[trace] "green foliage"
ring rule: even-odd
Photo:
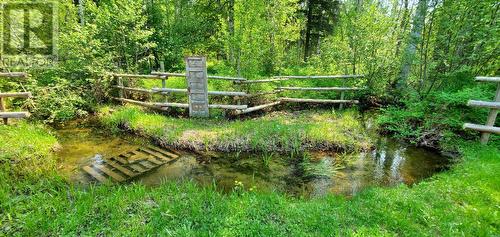
[[[439,145],[452,150],[456,149],[455,142],[459,135],[466,139],[473,139],[478,137],[479,133],[472,131],[465,131],[461,128],[465,122],[483,123],[488,115],[488,110],[469,107],[465,105],[469,99],[473,99],[489,101],[496,90],[488,85],[481,85],[476,87],[464,88],[455,92],[437,92],[430,95],[425,100],[421,100],[417,95],[404,102],[405,108],[394,106],[389,107],[383,110],[383,115],[379,118],[378,122],[383,130],[392,133],[398,137],[406,139],[419,144],[431,147],[439,148]]]

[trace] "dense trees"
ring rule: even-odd
[[[87,85],[86,89],[74,90],[79,94],[88,90],[88,85],[98,82],[105,71],[123,71],[147,73],[158,68],[163,61],[166,70],[183,71],[183,56],[191,54],[201,54],[209,56],[210,70],[214,73],[244,76],[250,78],[262,77],[279,74],[367,74],[365,83],[370,94],[380,97],[391,95],[398,99],[415,95],[421,99],[428,97],[437,91],[458,90],[473,84],[471,79],[473,75],[496,75],[500,66],[498,58],[499,52],[498,2],[494,0],[395,0],[389,1],[367,0],[202,0],[124,0],[74,1],[60,0],[60,33],[59,48],[61,60],[56,67],[35,75],[43,79],[37,84],[47,85],[61,80],[68,81],[68,85]],[[1,70],[16,70],[10,67]]]

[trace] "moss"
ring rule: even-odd
[[[141,135],[153,138],[161,144],[183,149],[225,151],[284,151],[288,152],[299,150],[329,150],[346,151],[365,150],[370,148],[370,140],[360,122],[358,112],[351,111],[340,113],[322,111],[318,112],[291,113],[279,112],[272,113],[260,118],[234,121],[215,119],[173,118],[151,113],[147,113],[136,107],[127,106],[118,109],[112,113],[106,113],[111,109],[107,108],[102,109],[101,118],[104,124],[114,130],[124,128]]]

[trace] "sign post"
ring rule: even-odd
[[[188,85],[189,107],[189,111],[190,117],[209,117],[208,87],[207,71],[206,64],[206,57],[200,56],[191,56],[185,58],[186,64],[186,76]]]

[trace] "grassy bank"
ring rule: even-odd
[[[75,187],[53,177],[45,177],[35,181],[18,180],[13,176],[6,177],[11,185],[2,185],[0,195],[0,233],[7,235],[32,236],[39,235],[117,235],[134,236],[141,235],[208,236],[253,236],[257,235],[294,236],[356,235],[363,236],[383,235],[390,236],[396,235],[411,236],[435,235],[452,236],[460,235],[471,236],[492,236],[498,233],[500,226],[500,176],[500,151],[493,147],[482,147],[475,144],[462,144],[464,156],[463,161],[453,169],[412,187],[400,186],[393,188],[371,188],[350,199],[334,196],[310,200],[293,199],[276,193],[249,192],[238,189],[228,195],[220,194],[212,188],[201,188],[191,183],[167,183],[157,188],[148,188],[138,185]],[[52,146],[54,140],[42,128],[26,124],[19,127],[8,128],[0,126],[3,141],[0,145],[4,160],[9,158],[32,159],[29,155],[21,156],[16,154],[31,154],[33,147],[43,148],[37,154],[38,159],[50,160],[54,159],[48,147]],[[40,134],[28,139],[21,135],[33,129]],[[17,144],[16,152],[10,152],[12,144]],[[10,135],[4,136],[6,130]]]
[[[58,146],[56,138],[42,125],[35,125],[22,122],[12,126],[4,126],[0,125],[0,163],[3,168],[8,168],[8,173],[13,176],[18,177],[37,177],[50,171],[53,170],[56,164],[55,159],[49,155]]]
[[[205,119],[173,118],[151,113],[147,113],[136,107],[126,106],[115,110],[108,108],[101,109],[101,119],[105,125],[114,130],[125,129],[139,135],[155,139],[160,145],[166,145],[180,149],[197,150],[228,151],[284,151],[288,152],[300,150],[327,150],[344,151],[365,150],[370,148],[370,140],[363,128],[356,111],[345,111],[340,113],[330,112],[311,112],[297,113],[275,112],[256,119],[240,120],[231,121],[218,119]]]

